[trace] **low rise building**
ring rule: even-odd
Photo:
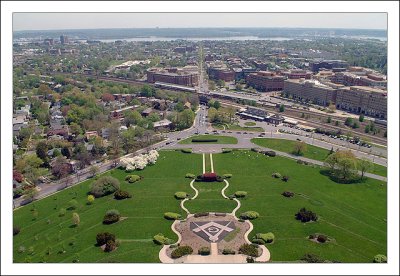
[[[198,73],[191,70],[180,69],[176,68],[168,68],[164,69],[158,68],[154,68],[147,70],[147,81],[151,83],[159,82],[163,83],[167,83],[188,86],[192,87],[198,85]]]
[[[284,87],[284,81],[286,77],[278,75],[277,74],[273,72],[264,71],[260,71],[256,73],[249,74],[246,80],[249,86],[251,86],[260,91],[264,92],[275,91],[279,91],[283,89]]]

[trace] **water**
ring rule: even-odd
[[[172,41],[177,40],[200,41],[208,40],[223,41],[230,41],[237,40],[241,41],[250,40],[263,40],[280,41],[284,41],[293,40],[296,38],[274,37],[268,37],[246,36],[242,36],[220,37],[187,37],[189,38],[181,37],[165,37],[152,36],[148,37],[139,37],[120,39],[99,39],[99,41],[107,43],[114,42],[117,40],[128,41],[126,42],[147,41]]]

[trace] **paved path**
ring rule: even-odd
[[[214,173],[214,169],[213,162],[212,153],[210,153],[210,158],[211,168],[211,172]]]
[[[197,198],[198,194],[198,190],[194,187],[193,182],[194,184],[195,180],[194,178],[190,183],[190,187],[195,191],[195,195],[190,199],[193,200],[196,198]],[[183,200],[182,200],[180,205],[183,210],[188,214],[190,214],[190,212],[185,206],[184,208],[184,203],[189,200],[191,200],[187,198]]]

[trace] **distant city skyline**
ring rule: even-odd
[[[387,13],[13,13],[13,31],[46,30],[87,29],[122,28],[207,28],[239,27],[248,28],[254,27],[263,28],[316,28],[349,29],[364,29],[387,30]]]

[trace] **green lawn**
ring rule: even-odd
[[[129,263],[144,262],[159,262],[158,253],[161,247],[152,243],[152,237],[158,233],[163,233],[168,237],[176,240],[177,236],[171,230],[171,222],[163,218],[163,213],[169,211],[184,214],[174,196],[175,191],[193,192],[189,185],[190,181],[184,177],[186,173],[200,174],[202,170],[202,156],[195,154],[185,154],[178,151],[162,151],[156,164],[134,173],[144,176],[143,180],[133,184],[129,184],[123,180],[127,174],[123,170],[117,169],[106,173],[119,179],[121,183],[121,189],[129,191],[134,197],[120,201],[113,199],[112,195],[96,199],[93,205],[86,205],[87,195],[90,185],[93,180],[89,180],[47,198],[40,200],[14,211],[14,225],[21,227],[21,232],[14,239],[14,262],[72,262],[74,258],[82,262],[125,262]],[[109,253],[105,253],[95,246],[97,233],[105,231],[113,232],[122,242],[116,251]],[[111,209],[117,209],[126,219],[115,224],[109,225],[102,225],[102,219],[106,211]],[[68,208],[70,199],[76,199],[80,205],[76,211],[68,211],[64,217],[58,217],[60,208]],[[80,216],[81,224],[76,228],[71,228],[71,222],[72,212],[77,212]],[[34,207],[38,212],[38,218],[34,220],[30,210]],[[25,248],[25,253],[19,253],[20,246]],[[32,255],[27,254],[31,246],[33,250]],[[61,255],[57,253],[63,250],[67,251]],[[74,241],[75,245],[68,245]],[[50,256],[46,253],[50,249]]]
[[[224,126],[225,126],[225,130],[236,131],[245,131],[260,132],[264,132],[264,129],[261,127],[243,127],[236,124],[228,124],[224,125],[218,124],[212,124],[213,128],[221,130],[224,130]]]
[[[233,173],[233,177],[229,179],[230,185],[225,194],[231,194],[238,190],[248,191],[248,197],[241,200],[242,206],[236,214],[250,210],[259,211],[260,217],[253,221],[254,227],[250,237],[257,233],[273,232],[276,238],[275,242],[267,246],[271,253],[271,262],[290,262],[299,260],[306,253],[317,254],[323,258],[343,262],[371,262],[376,254],[386,254],[387,248],[387,226],[386,221],[387,207],[387,188],[386,183],[371,179],[359,184],[337,184],[321,174],[318,168],[298,164],[293,160],[281,157],[269,157],[249,151],[233,151],[232,153],[218,154],[213,155],[215,169],[218,174]],[[302,206],[317,213],[320,219],[316,222],[304,224],[294,219],[295,214]],[[323,244],[319,244],[308,241],[307,236],[314,233],[322,233],[334,238],[334,242]],[[272,172],[278,172],[291,178],[286,182],[271,177]],[[281,194],[285,190],[297,193],[293,198],[285,198]]]
[[[245,122],[244,125],[247,126],[254,126],[257,124],[254,122]]]
[[[237,144],[238,142],[237,138],[231,136],[227,136],[209,135],[195,135],[179,142],[179,144]],[[192,142],[193,137],[194,138],[199,139],[217,139],[217,141],[215,142]]]
[[[297,141],[283,139],[265,138],[254,138],[250,141],[257,145],[264,147],[287,153],[292,153],[295,145]],[[330,151],[326,149],[307,144],[306,150],[302,156],[311,159],[322,161],[326,159]],[[387,169],[385,166],[374,164],[374,168],[367,172],[387,177]]]

